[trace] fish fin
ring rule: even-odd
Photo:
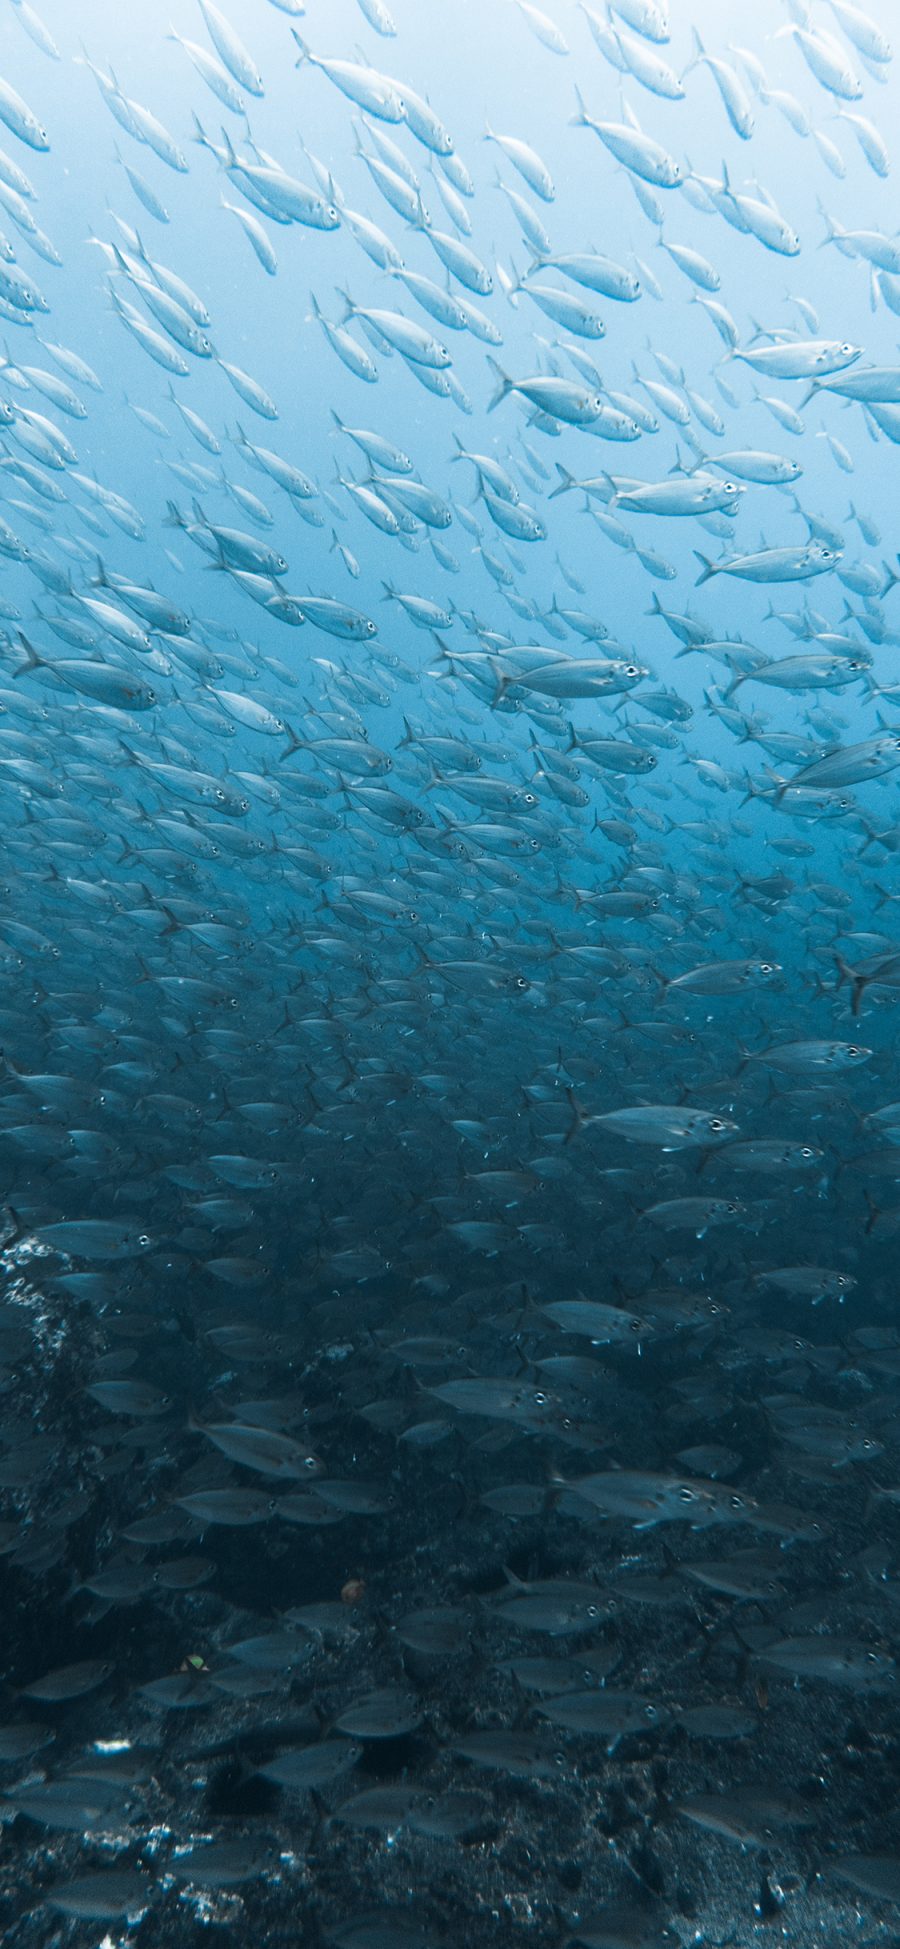
[[[488,405],[487,411],[493,411],[509,394],[514,388],[514,383],[503,371],[497,361],[487,354],[487,362],[497,381],[497,387]]]
[[[13,673],[14,680],[30,671],[42,667],[50,667],[45,664],[45,660],[38,655],[33,646],[21,630],[16,630],[16,637],[26,656],[26,662],[18,667]]]
[[[552,499],[577,487],[579,484],[569,470],[557,461],[554,466],[560,478],[557,486],[551,490],[548,498]]]
[[[229,170],[238,167],[238,159],[227,130],[223,126],[221,131],[225,147],[226,157],[224,166]]]
[[[583,98],[579,89],[576,84],[575,92],[578,109],[576,114],[570,118],[569,125],[591,127],[591,122],[587,112]]]

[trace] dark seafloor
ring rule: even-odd
[[[900,1941],[899,1080],[898,509],[900,250],[891,163],[899,110],[889,0],[674,0],[390,0],[130,0],[0,0],[0,1732],[0,1942],[8,1949],[492,1949],[519,1942],[590,1949],[843,1949]]]

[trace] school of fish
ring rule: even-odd
[[[898,1927],[900,1206],[900,675],[900,250],[892,192],[900,21],[886,1],[579,0],[176,0],[171,10],[0,0],[0,1553],[2,1567],[0,1931],[18,1947],[206,1942],[370,1949],[646,1949],[891,1940]]]

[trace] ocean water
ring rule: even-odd
[[[130,0],[3,0],[0,16],[0,1209],[1,1931],[9,1945],[338,1945],[338,1949],[590,1948],[891,1942],[897,1934],[898,1238],[900,1232],[898,534],[900,245],[894,204],[897,12],[883,0],[711,5],[711,0],[452,0]]]

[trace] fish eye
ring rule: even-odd
[[[848,1055],[854,1058],[863,1054],[862,1049],[852,1044],[848,1049]]]
[[[250,807],[249,799],[243,798],[238,801],[238,804],[240,811],[245,813],[249,811]]]
[[[800,1154],[803,1159],[810,1159],[814,1158],[816,1154],[815,1150],[811,1147],[805,1146],[801,1148]]]
[[[376,625],[369,619],[366,624],[366,633],[369,635],[374,635],[376,631]]]
[[[658,1716],[657,1708],[651,1704],[647,1704],[644,1709],[644,1717],[649,1722],[655,1722]]]
[[[729,1499],[729,1507],[735,1510],[739,1510],[743,1508],[744,1504],[743,1496],[734,1493]]]
[[[304,1467],[311,1471],[315,1471],[317,1464],[316,1457],[312,1455],[304,1456]]]
[[[726,1127],[724,1121],[718,1118],[710,1118],[708,1126],[711,1132],[717,1133],[723,1131]]]
[[[728,481],[724,482],[724,491],[728,494],[737,494],[741,491],[739,486],[735,483]]]
[[[759,972],[763,975],[768,975],[774,973],[774,968],[773,964],[761,963],[759,967]]]
[[[695,1499],[695,1494],[693,1490],[686,1485],[679,1486],[678,1495],[679,1501],[685,1504],[692,1503]]]
[[[146,1247],[150,1245],[150,1236],[144,1233],[141,1233],[138,1238],[138,1244],[143,1247]]]
[[[625,669],[625,675],[630,678],[636,678],[640,676],[641,672],[638,666],[632,665],[627,665]]]
[[[519,975],[514,978],[514,987],[520,992],[526,991],[530,985],[527,980],[523,975]]]
[[[840,348],[841,353],[849,355],[854,352],[856,348],[849,343],[845,343]]]
[[[532,1397],[534,1406],[542,1406],[547,1404],[548,1400],[548,1396],[543,1391],[536,1391]]]
[[[599,1616],[599,1607],[596,1605],[589,1605],[586,1610],[586,1615],[590,1618],[595,1618]]]

